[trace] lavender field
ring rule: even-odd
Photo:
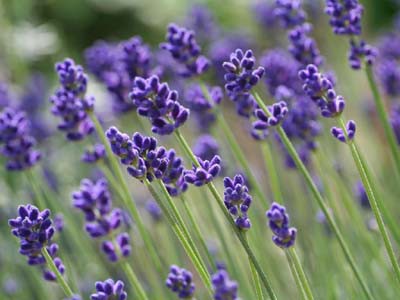
[[[393,0],[260,0],[251,1],[119,0],[19,1],[0,1],[0,300],[133,300],[196,299],[235,300],[292,299],[400,299],[400,2]]]

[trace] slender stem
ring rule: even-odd
[[[160,258],[156,250],[154,245],[151,240],[148,232],[146,229],[138,211],[136,204],[130,193],[125,179],[123,175],[120,167],[116,158],[113,154],[110,146],[105,136],[104,131],[98,119],[93,112],[89,114],[91,119],[94,124],[97,134],[104,146],[106,150],[108,160],[119,184],[122,188],[122,191],[125,196],[123,199],[125,205],[128,209],[135,221],[137,225],[140,234],[143,240],[145,245],[148,250],[152,260],[161,275],[164,269]]]
[[[25,177],[26,175],[27,180],[31,186],[32,190],[34,195],[35,201],[41,211],[47,207],[42,193],[39,187],[37,186],[35,178],[35,174],[34,174],[32,169],[31,169],[24,171]]]
[[[378,87],[374,76],[372,67],[366,64],[365,70],[369,85],[371,89],[373,96],[378,115],[383,126],[384,131],[389,144],[396,167],[397,174],[400,175],[400,150],[392,127],[390,123],[385,107],[384,103],[380,95]]]
[[[185,237],[189,243],[198,260],[202,266],[203,270],[207,273],[207,267],[202,258],[201,257],[200,253],[195,244],[177,208],[173,200],[169,194],[162,181],[158,181],[159,186],[161,191],[163,195],[167,201],[172,213]]]
[[[400,284],[400,268],[389,237],[382,215],[378,202],[382,200],[375,196],[376,192],[375,185],[373,184],[371,179],[368,175],[366,169],[367,169],[367,165],[365,161],[362,157],[355,142],[349,141],[348,144],[350,148],[352,156],[357,168],[363,184],[365,188],[370,203],[378,225],[379,230],[382,236],[384,243],[386,249],[397,279]],[[347,137],[347,134],[345,124],[343,118],[339,118],[340,125]]]
[[[314,299],[309,283],[296,251],[294,247],[292,247],[287,250],[292,258],[293,263],[296,270],[299,276],[299,278],[306,294],[307,295],[307,299],[312,300]]]
[[[243,234],[237,227],[226,209],[224,205],[223,200],[219,194],[214,184],[211,181],[207,186],[218,203],[219,207],[224,214],[226,218],[230,223],[243,247],[250,259],[254,265],[271,299],[277,299],[269,280],[267,276],[261,267]],[[199,167],[200,165],[191,149],[186,141],[178,129],[175,131],[175,135],[178,141],[185,152],[192,161],[195,166]]]
[[[67,297],[71,297],[74,295],[71,289],[68,284],[65,280],[64,278],[57,268],[52,258],[48,252],[46,248],[43,248],[41,252],[44,257],[46,261],[47,265],[54,274],[56,275],[57,281],[61,287]]]
[[[283,198],[280,186],[279,181],[277,170],[274,159],[271,153],[270,145],[269,145],[268,141],[265,141],[261,143],[261,147],[266,167],[268,171],[268,177],[270,181],[271,190],[273,195],[274,200],[277,202],[282,202]]]
[[[125,195],[122,191],[114,175],[106,164],[102,162],[99,162],[98,165],[101,171],[107,179],[108,183],[109,182],[113,189],[115,193],[117,193],[121,200],[124,201]]]
[[[254,265],[252,261],[249,258],[249,264],[252,275],[254,286],[258,300],[264,300],[263,292],[260,280],[260,277],[259,277]],[[247,239],[247,236],[245,236],[245,239]]]
[[[147,179],[143,181],[144,183],[155,200],[160,207],[166,217],[169,224],[172,228],[173,231],[182,245],[188,256],[192,262],[200,276],[211,297],[213,294],[210,278],[208,273],[204,270],[202,265],[197,258],[197,257],[191,246],[184,235],[175,217],[171,213],[170,209],[166,207],[162,200],[154,188]]]
[[[133,286],[134,290],[136,293],[138,299],[141,300],[148,300],[148,298],[144,290],[132,268],[127,261],[125,261],[121,263],[121,266],[129,280],[129,281]]]
[[[289,251],[284,251],[293,277],[295,281],[297,287],[300,293],[303,300],[308,300],[307,295],[304,289],[302,284],[298,273],[295,267],[295,265]]]
[[[182,201],[185,212],[189,219],[190,225],[193,229],[198,241],[199,241],[204,253],[205,253],[208,261],[212,269],[215,270],[216,266],[215,261],[211,255],[204,238],[200,231],[200,229],[194,218],[193,214],[188,206],[186,197],[182,194],[181,197],[181,201]]]
[[[358,268],[345,240],[330,212],[328,207],[325,203],[325,201],[319,191],[306,167],[299,156],[295,148],[286,134],[283,128],[279,124],[276,129],[281,140],[289,154],[295,163],[297,168],[303,176],[308,186],[312,193],[320,208],[324,214],[329,225],[339,242],[339,243],[352,270],[360,284],[364,293],[368,299],[374,299],[369,289]],[[264,112],[268,115],[270,114],[268,109],[260,97],[256,92],[254,95],[257,103]]]

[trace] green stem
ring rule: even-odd
[[[260,280],[260,277],[259,277],[254,265],[250,259],[249,260],[249,264],[252,275],[254,286],[255,292],[256,290],[257,299],[260,300],[264,300],[263,292],[262,287]],[[245,237],[246,239],[248,238],[246,237]]]
[[[57,281],[61,287],[67,297],[71,297],[74,295],[71,289],[68,284],[65,280],[64,278],[57,268],[52,258],[48,252],[47,249],[43,248],[41,252],[45,259],[48,267],[49,267],[52,272],[56,275]]]
[[[374,299],[369,289],[358,268],[352,255],[351,254],[347,244],[344,239],[342,234],[339,229],[335,221],[331,215],[325,201],[319,191],[306,167],[299,156],[295,148],[286,134],[283,128],[279,124],[276,129],[283,144],[291,157],[295,163],[297,168],[303,176],[308,186],[312,193],[320,208],[324,214],[329,225],[336,237],[352,270],[360,284],[365,295],[369,299]],[[254,95],[257,103],[264,112],[268,115],[270,114],[268,109],[260,97],[256,92]]]
[[[275,201],[278,202],[282,202],[283,198],[279,182],[279,177],[277,171],[277,170],[274,159],[271,153],[270,144],[269,146],[268,141],[265,141],[261,143],[261,147],[266,167],[268,171],[268,175],[270,182],[271,190]]]
[[[97,164],[99,165],[98,166],[101,171],[107,179],[108,183],[109,182],[113,189],[115,193],[117,193],[119,197],[122,201],[124,201],[125,195],[122,191],[115,177],[109,168],[105,163],[101,162]]]
[[[184,235],[175,217],[172,216],[170,209],[166,207],[162,200],[154,188],[147,179],[143,182],[157,203],[160,207],[167,219],[173,231],[182,245],[185,251],[195,267],[210,295],[212,298],[213,292],[209,275],[203,268],[191,246]]]
[[[378,115],[383,126],[384,131],[389,144],[396,167],[397,174],[400,175],[400,150],[392,127],[389,120],[385,107],[384,103],[380,95],[374,76],[372,67],[367,65],[365,68],[365,70],[369,85],[371,89],[373,96]]]
[[[307,295],[304,289],[294,263],[289,251],[284,251],[293,277],[295,281],[297,287],[300,293],[303,300],[308,300]]]
[[[376,191],[375,186],[372,182],[372,178],[369,177],[366,170],[367,169],[367,165],[361,155],[355,142],[349,141],[348,144],[350,148],[352,156],[357,168],[368,197],[370,203],[378,225],[379,230],[383,239],[385,247],[395,273],[397,279],[400,284],[400,268],[389,237],[382,215],[380,208],[378,204],[382,199],[375,197]],[[343,118],[339,118],[340,124],[342,128],[347,137],[347,132]]]
[[[190,225],[193,229],[196,237],[197,239],[200,243],[200,245],[203,249],[203,251],[206,255],[208,261],[210,265],[213,270],[216,270],[216,265],[214,260],[210,253],[204,238],[200,231],[199,227],[195,221],[194,217],[189,207],[188,206],[186,197],[182,194],[181,197],[181,201],[183,205],[185,212],[189,219]]]
[[[124,195],[123,200],[125,205],[128,209],[135,221],[137,225],[140,234],[143,240],[145,245],[149,252],[151,259],[155,265],[160,275],[162,274],[164,269],[160,258],[156,251],[155,247],[150,238],[150,236],[144,225],[137,208],[135,202],[130,193],[125,179],[122,173],[121,169],[115,156],[112,152],[110,145],[107,140],[102,127],[98,119],[93,112],[89,114],[91,119],[94,124],[97,134],[104,146],[106,150],[107,157],[113,171],[122,189]]]
[[[31,187],[34,194],[35,201],[38,206],[39,209],[42,210],[46,208],[47,208],[43,195],[39,187],[37,186],[35,178],[35,175],[32,169],[28,169],[30,170],[26,170],[24,173]]]
[[[314,299],[309,283],[304,271],[300,262],[300,260],[294,247],[292,247],[287,250],[292,259],[295,268],[298,275],[303,288],[307,296],[307,299],[312,300]]]
[[[125,261],[121,263],[121,266],[124,271],[124,272],[128,278],[129,282],[133,285],[134,290],[136,293],[138,299],[141,300],[148,300],[148,298],[146,294],[136,275],[131,267],[127,261]]]
[[[231,225],[236,235],[241,243],[249,258],[252,262],[258,273],[262,282],[268,293],[271,299],[277,299],[275,294],[270,283],[270,281],[257,260],[247,241],[244,237],[243,234],[237,227],[226,208],[225,208],[223,200],[219,194],[214,184],[211,181],[207,186],[214,197],[225,217]],[[178,141],[185,152],[192,161],[195,166],[200,167],[200,165],[191,149],[182,135],[179,130],[179,129],[175,130],[175,135]]]

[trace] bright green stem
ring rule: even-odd
[[[261,147],[264,159],[270,182],[271,190],[275,201],[279,203],[283,201],[283,198],[279,182],[279,177],[277,171],[277,170],[274,159],[271,152],[270,146],[266,140],[261,143]]]
[[[41,252],[45,259],[48,267],[49,267],[52,272],[56,275],[57,281],[61,287],[67,297],[71,297],[74,295],[71,289],[68,284],[65,280],[64,278],[57,268],[52,258],[48,252],[47,249],[43,248]]]
[[[207,272],[207,267],[202,258],[201,257],[200,253],[195,244],[187,228],[172,198],[169,194],[165,186],[162,182],[163,181],[158,181],[159,186],[161,191],[163,195],[167,201],[170,208],[171,213],[178,223],[178,224],[186,239],[190,245],[198,260],[202,266],[204,272]]]
[[[144,290],[137,277],[132,268],[127,261],[125,261],[121,263],[121,266],[124,271],[124,272],[128,278],[129,282],[133,285],[134,290],[136,293],[136,295],[137,299],[142,300],[148,300],[148,298]]]
[[[28,181],[31,186],[32,190],[33,191],[36,203],[37,204],[39,209],[42,210],[46,208],[47,208],[43,195],[40,189],[37,185],[35,178],[35,175],[32,169],[29,169],[24,172],[24,173]]]
[[[395,162],[396,168],[398,175],[400,175],[400,150],[394,133],[387,114],[384,103],[380,95],[374,76],[372,67],[367,65],[365,68],[365,70],[367,77],[373,96],[376,108],[381,122],[393,156]]]
[[[268,200],[265,195],[262,191],[260,185],[254,175],[248,162],[248,160],[242,150],[237,140],[232,132],[231,128],[220,110],[217,107],[215,112],[218,124],[222,129],[224,135],[227,140],[231,150],[234,156],[242,168],[249,180],[251,185],[254,189],[255,193],[260,200],[266,199],[268,205]],[[208,90],[203,82],[200,82],[200,85],[209,103],[212,103],[212,100]]]
[[[367,165],[365,161],[361,155],[355,142],[350,141],[348,144],[351,150],[352,156],[357,168],[368,197],[370,203],[378,225],[379,230],[382,236],[384,243],[386,249],[397,279],[400,284],[400,268],[389,237],[382,215],[380,208],[378,204],[382,199],[376,197],[376,189],[371,177],[367,173]],[[343,131],[347,134],[346,128],[344,123],[343,118],[338,118]]]
[[[287,250],[292,259],[295,268],[297,273],[298,273],[300,281],[305,292],[307,296],[307,299],[312,300],[314,299],[309,283],[302,266],[300,260],[294,247],[292,247]]]
[[[299,156],[295,148],[286,134],[283,128],[279,124],[276,128],[281,140],[289,154],[295,163],[297,168],[303,176],[307,184],[319,206],[325,216],[327,221],[329,225],[339,242],[339,243],[352,270],[360,284],[364,293],[368,299],[374,299],[369,289],[358,268],[352,255],[351,254],[347,244],[344,239],[342,234],[339,229],[335,221],[331,215],[328,207],[325,203],[325,201],[319,191],[306,167]],[[270,113],[266,106],[260,97],[256,92],[254,95],[257,103],[264,112],[269,116]]]
[[[307,295],[304,289],[302,284],[298,273],[295,267],[295,265],[289,251],[284,251],[293,277],[296,284],[297,288],[299,291],[303,300],[307,300]]]
[[[243,234],[237,227],[229,213],[225,207],[223,200],[217,190],[214,184],[211,181],[207,186],[214,197],[219,206],[219,207],[234,230],[234,231],[242,245],[257,271],[263,284],[267,291],[271,299],[277,299],[269,280],[267,276],[261,267]],[[195,166],[200,167],[200,165],[194,154],[186,141],[178,129],[175,131],[175,135],[178,141],[185,152]]]
[[[199,261],[189,242],[187,240],[179,225],[177,220],[172,214],[170,210],[163,202],[163,201],[154,188],[147,179],[144,182],[144,183],[155,200],[160,207],[163,213],[166,217],[173,231],[182,245],[185,251],[192,262],[209,293],[212,297],[213,292],[209,275],[202,265]]]
[[[140,234],[148,251],[149,251],[150,256],[158,271],[161,275],[164,270],[161,260],[153,244],[141,218],[134,200],[131,195],[130,192],[115,155],[113,153],[104,133],[104,131],[98,119],[93,112],[88,115],[92,118],[91,119],[94,124],[97,134],[100,139],[106,150],[107,157],[112,169],[121,188],[124,195],[123,200],[125,205],[128,209],[135,221],[137,225]]]
[[[254,286],[258,300],[264,300],[263,292],[262,287],[260,280],[260,277],[259,277],[255,267],[251,260],[249,258],[249,264],[252,275]],[[246,235],[245,238],[247,239]]]
[[[188,206],[186,197],[182,194],[181,197],[181,201],[182,201],[185,212],[189,219],[190,225],[193,229],[195,234],[195,236],[200,243],[200,245],[203,249],[203,251],[206,255],[209,264],[213,270],[216,270],[216,266],[215,261],[211,255],[204,238],[200,231],[200,229],[194,218],[193,214]]]

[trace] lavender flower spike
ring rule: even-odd
[[[226,270],[222,269],[220,269],[216,273],[212,275],[212,282],[214,290],[214,299],[217,300],[237,300],[238,298],[238,286],[237,282],[230,279],[228,274]]]
[[[235,223],[237,227],[243,230],[247,230],[251,227],[251,223],[247,215],[247,212],[252,202],[252,198],[249,193],[248,188],[245,184],[243,176],[239,175],[235,175],[233,179],[226,177],[224,179],[224,188],[225,186],[224,195],[224,202],[231,215],[235,218]]]
[[[193,166],[192,170],[186,170],[184,173],[184,178],[187,183],[193,184],[196,186],[201,186],[207,184],[213,180],[219,173],[221,169],[220,164],[221,161],[219,155],[215,155],[210,161],[206,160],[202,160],[201,158],[197,157],[200,167]]]
[[[361,20],[363,13],[363,6],[359,4],[358,0],[326,0],[326,4],[325,13],[330,16],[330,24],[332,27],[335,34],[342,35],[361,35]]]
[[[344,132],[342,128],[332,127],[331,129],[331,133],[335,138],[344,143],[348,143],[353,140],[356,132],[356,123],[352,120],[350,120],[346,125],[346,133]]]
[[[180,71],[180,74],[185,77],[190,77],[199,75],[203,73],[208,69],[210,64],[208,59],[200,54],[201,50],[200,46],[196,43],[194,32],[183,27],[179,27],[178,25],[174,24],[169,24],[166,39],[167,37],[167,42],[160,45],[160,48],[169,51],[174,59],[183,65],[184,65],[184,69]]]
[[[124,283],[120,280],[119,280],[115,282],[111,279],[108,279],[103,282],[96,282],[95,286],[96,288],[96,293],[92,294],[90,297],[91,300],[126,300],[127,298],[127,294],[124,289]]]
[[[105,148],[103,144],[96,144],[90,149],[86,149],[84,153],[81,158],[82,161],[89,164],[95,163],[99,161],[105,157],[106,156],[106,152]]]
[[[58,244],[51,242],[56,229],[52,225],[52,221],[50,218],[50,211],[47,209],[41,211],[33,205],[27,204],[18,207],[18,216],[8,222],[13,234],[20,239],[20,246],[19,253],[28,257],[28,264],[46,266],[46,261],[41,252],[45,247],[49,254],[53,259],[58,271],[63,275],[65,271],[65,268],[60,258],[56,256],[58,249]],[[52,281],[56,281],[56,275],[45,267],[43,269],[43,276],[45,280]]]
[[[191,299],[195,291],[195,284],[193,283],[192,274],[187,270],[179,267],[175,265],[170,266],[170,271],[166,280],[166,286],[176,294],[181,299]]]
[[[281,19],[281,22],[284,28],[290,28],[299,25],[303,24],[307,16],[305,12],[302,8],[302,0],[276,0],[276,7],[274,13],[277,17]]]
[[[286,208],[274,202],[266,213],[266,215],[269,220],[269,226],[274,234],[273,239],[274,243],[278,246],[282,248],[288,248],[294,245],[297,233],[296,229],[292,227],[289,227],[289,217],[286,212]]]

